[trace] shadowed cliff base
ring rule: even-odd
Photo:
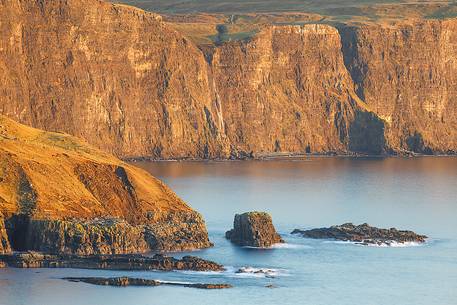
[[[426,146],[425,147],[424,141],[422,136],[419,132],[415,131],[413,135],[407,137],[406,142],[408,149],[413,152],[416,153],[424,154],[429,155],[433,154],[433,150]]]
[[[354,152],[372,155],[378,155],[386,153],[385,147],[386,143],[384,132],[385,127],[384,122],[371,112],[367,112],[357,111],[355,117],[349,128],[349,149]]]

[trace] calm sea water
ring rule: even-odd
[[[318,158],[285,161],[213,162],[143,162],[137,164],[163,180],[193,207],[204,215],[214,248],[191,253],[224,264],[228,271],[221,273],[165,272],[126,272],[79,270],[46,270],[0,269],[0,305],[100,305],[104,304],[167,305],[269,304],[344,305],[457,305],[457,158],[429,158],[410,159],[392,158],[382,159]],[[430,242],[420,246],[389,248],[367,247],[330,241],[304,239],[289,234],[293,229],[328,226],[345,222],[368,223],[372,225],[413,230],[431,237]],[[223,238],[224,232],[231,228],[234,214],[257,209],[271,213],[276,226],[287,242],[283,247],[267,250],[260,250],[234,247]],[[220,282],[233,284],[233,289],[211,291],[177,287],[127,288],[102,287],[81,283],[72,283],[61,280],[62,276],[113,276],[124,275],[183,282]],[[259,274],[238,274],[234,271],[241,267],[272,269],[272,278]],[[271,284],[276,288],[265,288]]]

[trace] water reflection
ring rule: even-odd
[[[263,210],[273,214],[275,222],[286,231],[295,226],[319,226],[345,222],[368,222],[375,225],[405,227],[444,236],[456,235],[457,225],[451,212],[457,212],[457,158],[437,158],[433,157],[413,158],[330,158],[320,157],[301,160],[210,162],[142,162],[136,163],[167,183],[192,206],[203,213],[208,223],[216,229],[228,226],[234,213],[252,210]]]

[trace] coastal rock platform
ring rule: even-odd
[[[218,284],[196,283],[167,282],[155,280],[139,278],[121,277],[108,278],[98,277],[70,277],[62,279],[74,282],[82,282],[91,284],[96,285],[108,286],[125,287],[129,286],[150,287],[165,285],[168,286],[178,286],[191,288],[204,289],[219,289],[232,288],[232,286],[228,284]]]
[[[291,234],[299,234],[304,237],[318,239],[331,239],[354,242],[365,245],[385,245],[389,246],[395,243],[403,244],[412,242],[417,243],[425,243],[427,236],[418,234],[414,232],[405,230],[399,230],[395,228],[383,229],[370,226],[366,223],[359,225],[355,225],[351,223],[346,223],[342,225],[332,226],[328,228],[321,228],[306,230],[295,229]]]
[[[181,259],[179,259],[159,254],[150,257],[136,254],[112,255],[91,255],[87,256],[71,255],[52,255],[35,252],[26,252],[22,253],[17,253],[0,255],[0,262],[3,261],[8,267],[25,268],[65,268],[88,269],[119,270],[156,270],[167,271],[180,270],[203,271],[224,271],[223,266],[211,261],[192,256],[185,256]]]

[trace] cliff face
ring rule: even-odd
[[[378,116],[386,122],[386,136],[389,146],[395,150],[407,150],[422,153],[440,152],[448,153],[457,151],[457,19],[442,21],[421,21],[410,24],[404,23],[391,26],[367,25],[356,28],[348,27],[341,29],[342,38],[346,63],[351,73],[360,96]]]
[[[222,152],[223,137],[217,129],[219,116],[208,89],[208,68],[201,52],[187,40],[163,24],[160,16],[129,7],[118,6],[95,0],[61,1],[13,1],[0,1],[0,112],[29,125],[48,130],[67,132],[86,139],[99,147],[122,156],[141,155],[168,157],[215,157],[214,152]]]
[[[249,42],[228,43],[217,49],[213,56],[212,64],[215,80],[215,90],[222,106],[225,131],[231,143],[236,149],[257,154],[262,153],[287,151],[292,152],[307,152],[346,151],[349,143],[350,124],[354,121],[355,112],[364,110],[364,106],[353,90],[353,84],[344,64],[339,33],[335,28],[325,25],[307,25],[303,26],[283,26],[266,28]]]
[[[37,250],[52,253],[75,253],[79,254],[144,252],[151,250],[180,250],[206,247],[210,246],[205,226],[201,216],[190,208],[165,185],[144,171],[122,162],[109,154],[104,153],[73,137],[63,134],[46,132],[21,125],[0,115],[0,214],[5,217],[0,219],[0,243],[4,251],[8,250],[8,245],[4,241],[4,218],[10,246],[17,250]]]
[[[386,26],[381,25],[343,26],[337,28],[327,25],[267,26],[250,40],[226,43],[205,54],[188,40],[161,21],[160,16],[129,7],[92,0],[64,1],[25,1],[13,0],[0,3],[0,112],[24,123],[47,130],[65,132],[82,137],[98,147],[122,157],[185,158],[223,158],[279,152],[351,152],[374,153],[412,151],[426,153],[452,153],[457,151],[456,70],[456,20],[403,23]]]

